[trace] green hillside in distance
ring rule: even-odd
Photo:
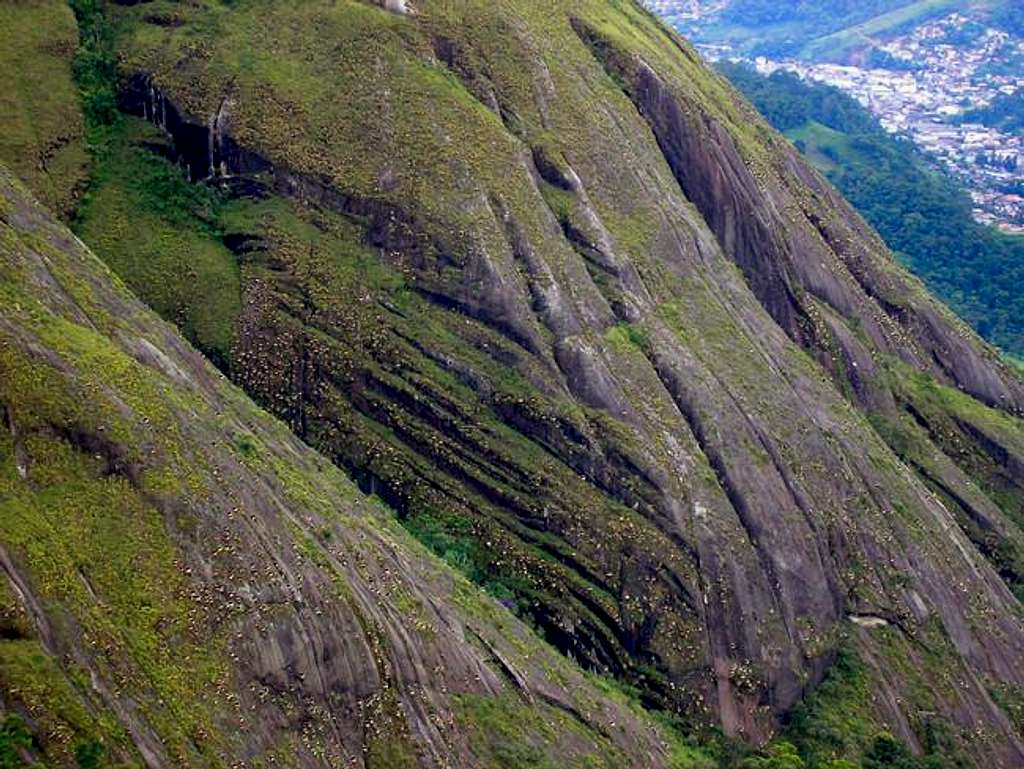
[[[993,25],[1018,33],[1022,23],[1021,10],[1012,0],[871,0],[864,2],[817,2],[813,0],[732,0],[707,20],[686,29],[704,44],[727,44],[735,55],[781,58],[791,57],[811,61],[845,61],[853,57],[865,62],[876,41],[897,35],[931,18],[956,11],[975,13]]]
[[[1020,89],[1011,94],[1003,94],[998,97],[987,107],[966,112],[959,118],[964,122],[973,122],[996,128],[1006,132],[1024,132],[1024,89]]]
[[[777,129],[783,132],[881,234],[895,254],[979,333],[1011,355],[1024,357],[1024,238],[1002,234],[972,220],[970,199],[957,182],[908,142],[890,136],[860,104],[834,87],[806,82],[787,72],[764,77],[746,66],[723,63],[718,68],[749,98]]]

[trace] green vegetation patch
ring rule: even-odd
[[[150,150],[142,143],[161,144],[164,136],[155,128],[142,121],[126,118],[119,124],[78,213],[75,231],[144,301],[165,318],[177,324],[185,336],[222,368],[228,367],[236,332],[235,323],[241,309],[239,269],[235,258],[221,240],[216,217],[223,200],[216,191],[203,185],[191,184],[180,167]]]
[[[873,713],[871,700],[873,685],[864,665],[852,650],[841,649],[827,676],[807,702],[798,705],[792,714],[786,737],[800,746],[801,756],[809,768],[826,767],[841,759],[857,761],[880,729]]]
[[[738,762],[741,769],[959,769],[964,766],[959,749],[942,718],[934,715],[928,722],[919,725],[925,754],[919,757],[889,732],[876,715],[875,699],[878,683],[852,643],[840,647],[837,657],[823,681],[813,693],[793,710],[782,736],[757,753]],[[913,664],[905,661],[908,640],[883,636],[898,632],[886,630],[880,640],[886,657],[898,662],[892,675],[909,677],[916,704],[923,708],[933,701],[934,694],[922,680]],[[943,665],[940,654],[929,657],[925,664]]]
[[[1020,419],[981,404],[958,389],[940,384],[926,374],[909,370],[904,366],[893,364],[897,373],[893,376],[894,388],[918,413],[927,423],[930,436],[986,493],[1018,526],[1024,526],[1024,496],[1021,492],[1018,481],[988,453],[982,451],[971,437],[963,432],[967,429],[977,430],[996,446],[1003,445],[1016,456],[1024,452],[1024,442],[1020,437],[1024,428]]]
[[[569,714],[538,702],[525,711],[517,693],[509,692],[496,697],[483,697],[475,695],[459,695],[456,700],[457,705],[456,718],[466,726],[470,736],[470,747],[480,769],[599,769],[631,764],[637,758],[623,755],[610,740],[589,732]],[[710,769],[715,763],[705,752],[684,742],[670,730],[662,729],[668,769]],[[609,693],[619,706],[640,709],[619,693],[604,686],[603,691]]]
[[[85,147],[85,125],[72,72],[78,37],[74,16],[65,0],[21,0],[0,3],[0,71],[4,71],[4,81],[0,91],[0,160],[22,179],[42,202],[61,216],[69,217],[88,175],[88,157]]]
[[[32,738],[23,721],[16,716],[8,715],[0,725],[0,769],[18,769],[25,764],[20,756],[32,747]]]
[[[101,148],[105,138],[105,129],[118,122],[117,93],[117,58],[114,31],[106,16],[106,0],[68,0],[67,5],[73,10],[79,33],[79,42],[73,62],[73,74],[79,90],[82,108],[89,132],[90,148],[94,151]]]

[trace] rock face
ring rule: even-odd
[[[339,472],[231,386],[168,325],[114,283],[99,261],[58,224],[0,167],[0,484],[0,710],[21,715],[35,737],[16,756],[69,764],[85,745],[101,744],[109,764],[220,766],[281,762],[290,766],[480,767],[513,757],[568,766],[667,766],[670,749],[665,735],[589,680],[492,600],[443,567]]]
[[[390,11],[401,14],[407,13],[409,9],[406,0],[375,0],[380,6]]]
[[[919,751],[940,731],[980,762],[1011,768],[1024,761],[1020,734],[1001,707],[1024,694],[1024,630],[1015,590],[1024,585],[1024,382],[907,275],[853,211],[681,41],[633,3],[595,0],[453,4],[437,0],[400,17],[359,3],[193,3],[178,9],[175,25],[151,24],[145,5],[120,9],[125,110],[166,130],[190,176],[243,194],[225,205],[217,226],[238,256],[243,299],[230,377],[308,443],[397,510],[410,531],[529,620],[567,657],[635,685],[645,702],[756,742],[773,735],[790,710],[818,685],[842,645],[854,646],[871,672],[874,718]],[[85,213],[100,230],[123,213],[97,204]]]

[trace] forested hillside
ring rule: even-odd
[[[878,40],[904,32],[915,25],[934,17],[959,11],[966,11],[985,19],[988,24],[1019,34],[1024,10],[1012,0],[839,0],[835,3],[816,0],[733,0],[719,10],[705,15],[687,27],[687,32],[694,34],[700,42],[711,44],[727,44],[733,52],[751,56],[763,55],[772,58],[798,57],[807,60],[824,61],[843,60],[855,53],[860,60],[877,54],[872,48]]]
[[[1006,132],[1017,132],[1024,131],[1024,90],[1019,90],[1011,94],[1006,94],[996,98],[988,107],[968,111],[962,117],[962,122],[975,122],[1000,129]]]

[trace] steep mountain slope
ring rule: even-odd
[[[778,72],[766,78],[743,64],[718,63],[717,67],[843,194],[876,229],[899,259],[981,334],[1012,356],[1024,355],[1024,238],[1008,236],[973,220],[973,202],[959,181],[908,142],[890,135],[869,112],[854,99],[831,86],[803,81],[793,73]]]
[[[156,1],[109,9],[118,31],[123,119],[79,219],[80,232],[140,295],[182,326],[252,396],[398,512],[407,528],[517,611],[568,656],[634,684],[646,703],[751,740],[767,740],[848,645],[864,662],[866,715],[919,751],[966,752],[976,761],[1009,768],[1024,760],[1019,727],[1009,720],[1024,692],[1024,627],[1011,588],[1024,584],[1024,382],[905,273],[851,208],[678,39],[631,1],[428,0],[391,10],[362,2]],[[170,157],[211,191],[197,201],[158,158]],[[237,280],[203,278],[227,249],[237,255]],[[175,248],[139,248],[135,232],[167,233]],[[210,307],[238,309],[209,323]],[[157,182],[174,194],[145,195]]]
[[[6,767],[30,758],[51,765],[82,765],[210,766],[249,765],[385,767],[582,766],[696,766],[699,756],[636,715],[621,697],[595,686],[501,607],[443,567],[398,526],[391,514],[363,498],[342,474],[251,403],[164,323],[129,294],[84,246],[50,218],[0,166],[0,702],[5,719],[0,744]]]

